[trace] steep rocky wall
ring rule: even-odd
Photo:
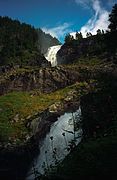
[[[58,66],[58,67],[51,68],[53,67],[47,68],[43,68],[31,70],[22,70],[14,72],[8,73],[7,75],[5,74],[2,76],[0,76],[0,95],[13,91],[26,91],[37,90],[41,92],[52,92],[58,89],[63,88],[76,82],[85,81],[89,79],[102,79],[106,77],[107,78],[117,78],[117,68],[116,68],[112,66],[103,66],[96,68],[92,68],[73,66],[70,67],[66,66]]]
[[[2,77],[0,81],[0,95],[12,91],[23,91],[38,90],[41,92],[51,92],[63,87],[65,87],[68,85],[72,84],[80,79],[79,72],[77,71],[72,70],[72,71],[66,68],[58,67],[54,68],[42,68],[25,72],[26,71],[19,73],[14,73],[7,76]]]
[[[102,65],[101,66],[88,68],[89,67],[69,66],[60,66],[52,68],[53,67],[47,68],[43,68],[27,70],[18,70],[15,72],[11,72],[6,75],[0,76],[0,95],[13,91],[25,91],[38,90],[38,91],[47,93],[52,92],[58,89],[63,88],[76,82],[85,81],[89,79],[97,79],[101,80],[111,78],[117,78],[117,69],[115,66],[111,65],[106,66]]]
[[[100,59],[100,61],[104,61],[103,60],[108,62],[112,61],[117,64],[117,33],[116,31],[114,32],[109,32],[105,34],[99,34],[87,37],[88,38],[83,38],[79,40],[72,40],[68,43],[65,43],[58,52],[57,55],[58,64],[68,64],[76,62],[79,62],[80,58],[86,58],[90,60],[91,58],[96,57]]]

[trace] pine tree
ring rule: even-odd
[[[117,31],[117,5],[116,3],[113,7],[112,11],[109,16],[109,19],[110,23],[108,27],[111,31],[112,32],[113,31]]]
[[[68,33],[65,37],[65,42],[66,44],[70,44],[72,41],[73,40],[74,40],[73,36],[69,34]]]

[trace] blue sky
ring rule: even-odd
[[[103,29],[107,29],[108,25],[108,15],[110,12],[114,4],[117,3],[117,0],[0,0],[0,15],[3,16],[8,16],[14,19],[17,19],[21,21],[21,22],[25,22],[32,25],[37,28],[39,27],[43,29],[45,32],[49,33],[54,36],[55,36],[60,39],[59,40],[63,41],[65,35],[70,32],[74,32],[72,34],[77,30],[82,32],[85,37],[86,32],[89,31],[95,34],[98,28]]]

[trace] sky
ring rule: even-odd
[[[16,19],[26,23],[30,24],[36,28],[41,28],[44,32],[49,33],[54,37],[57,37],[62,43],[64,40],[64,38],[66,34],[70,33],[74,35],[76,31],[82,32],[84,38],[87,32],[91,32],[92,34],[96,34],[97,29],[101,29],[106,30],[108,27],[109,22],[108,21],[108,16],[112,9],[112,7],[116,2],[117,4],[117,0],[0,0],[0,15],[3,16],[8,16],[12,18],[12,19]]]

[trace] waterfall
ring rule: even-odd
[[[45,56],[46,59],[51,62],[51,64],[53,67],[57,65],[57,59],[56,55],[59,50],[61,47],[61,45],[56,45],[58,46],[53,46],[49,48]]]

